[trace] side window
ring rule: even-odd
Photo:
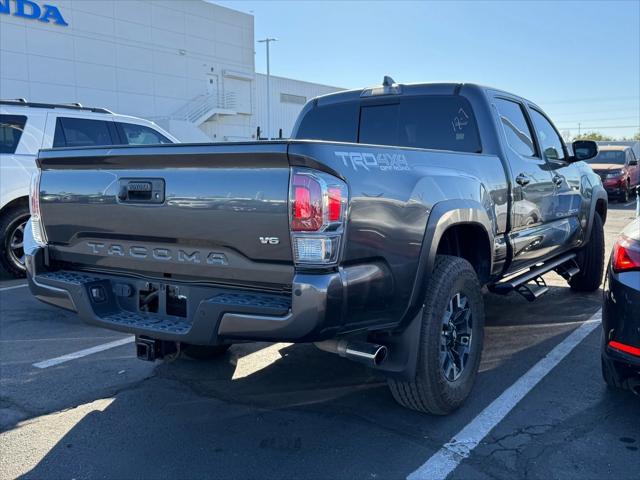
[[[358,105],[354,102],[347,102],[313,107],[302,117],[295,135],[296,139],[310,139],[343,142],[357,142],[358,114]]]
[[[516,102],[504,99],[496,98],[495,102],[507,141],[510,147],[522,156],[530,157],[535,156],[535,147],[532,138],[532,134],[524,114],[522,106]]]
[[[12,115],[0,115],[0,153],[12,154],[15,153],[26,124],[27,118],[26,116]]]
[[[149,127],[135,124],[125,123],[117,123],[119,127],[121,127],[128,145],[142,145],[159,144],[172,143],[170,140],[158,132]]]
[[[96,146],[113,145],[114,143],[110,134],[108,121],[66,117],[59,117],[56,122],[56,127],[54,137],[54,147],[60,147],[64,146],[69,147]]]
[[[555,129],[545,116],[535,109],[531,109],[531,113],[532,119],[544,157],[548,160],[554,161],[565,160],[565,156],[562,141]]]

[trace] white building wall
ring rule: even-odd
[[[249,75],[248,86],[249,98],[238,98],[242,103],[249,106],[249,115],[238,115],[225,119],[223,130],[235,125],[242,131],[253,131],[251,95],[254,66],[253,16],[198,0],[163,1],[109,0],[32,0],[41,5],[48,3],[57,7],[69,26],[63,26],[15,16],[17,0],[8,0],[11,14],[0,14],[0,98],[21,98],[41,102],[74,102],[107,108],[117,112],[155,119],[169,117],[194,98],[207,93],[209,74],[217,75],[222,92],[228,93],[233,86],[225,86],[224,70],[239,71]],[[216,133],[216,126],[208,125],[207,130]]]
[[[0,98],[23,98],[35,102],[60,103],[80,102],[85,105],[107,108],[116,112],[155,120],[183,141],[229,141],[255,138],[256,125],[266,126],[266,89],[264,76],[255,77],[254,54],[254,16],[199,0],[0,0]],[[272,108],[274,136],[281,127],[287,136],[302,105],[280,102],[280,92],[309,98],[337,89],[272,76]],[[68,26],[17,16],[18,2],[35,5],[44,12],[46,3],[58,9]]]
[[[285,138],[289,137],[296,120],[306,101],[318,96],[342,90],[342,88],[318,84],[270,75],[271,103],[271,137],[277,137],[281,128]],[[266,75],[257,73],[256,78],[256,125],[261,128],[261,136],[267,138],[267,86]],[[293,103],[292,100],[298,100],[303,103]]]

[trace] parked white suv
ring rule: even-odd
[[[134,117],[115,114],[105,109],[83,107],[78,104],[54,104],[32,103],[20,100],[0,100],[0,265],[14,276],[24,275],[23,231],[29,216],[28,193],[31,176],[36,167],[35,160],[39,149],[61,147],[104,145],[177,143],[176,139],[152,122]]]

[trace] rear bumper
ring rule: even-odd
[[[115,330],[158,339],[204,345],[210,345],[232,340],[315,341],[331,337],[340,328],[343,282],[339,272],[319,274],[296,274],[289,294],[265,293],[179,282],[151,280],[127,276],[64,270],[49,271],[44,267],[45,249],[38,248],[27,254],[28,284],[33,295],[41,301],[75,312],[87,323]],[[151,313],[141,310],[139,291],[148,289],[150,283],[158,289],[158,307]],[[186,298],[185,308],[177,315],[169,309],[167,301],[169,287],[176,289],[178,294]]]
[[[630,347],[634,351],[640,347],[640,319],[638,315],[638,309],[640,305],[640,291],[638,287],[640,283],[640,271],[634,271],[615,273],[609,265],[605,284],[602,321],[603,329],[603,340],[602,349],[603,355],[609,359],[618,363],[627,365],[640,374],[640,355],[632,354],[622,348],[615,348],[611,346],[611,342],[617,342],[612,345],[619,344]]]

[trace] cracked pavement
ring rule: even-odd
[[[380,374],[309,345],[241,344],[217,361],[195,361],[183,357],[171,362],[148,363],[137,360],[131,343],[42,370],[31,364],[122,338],[120,334],[84,325],[74,315],[38,303],[25,288],[0,292],[0,478],[229,478],[284,478],[405,479],[582,322],[599,309],[602,294],[572,294],[560,278],[549,275],[550,292],[532,305],[516,295],[505,297],[486,294],[487,324],[485,349],[479,377],[469,402],[458,412],[448,417],[433,417],[405,410],[395,404]],[[599,376],[599,329],[595,330],[521,401],[452,473],[454,479],[638,478],[640,474],[640,398],[624,392],[608,392]],[[608,248],[633,212],[613,204],[606,227]],[[0,280],[0,288],[21,282]]]

